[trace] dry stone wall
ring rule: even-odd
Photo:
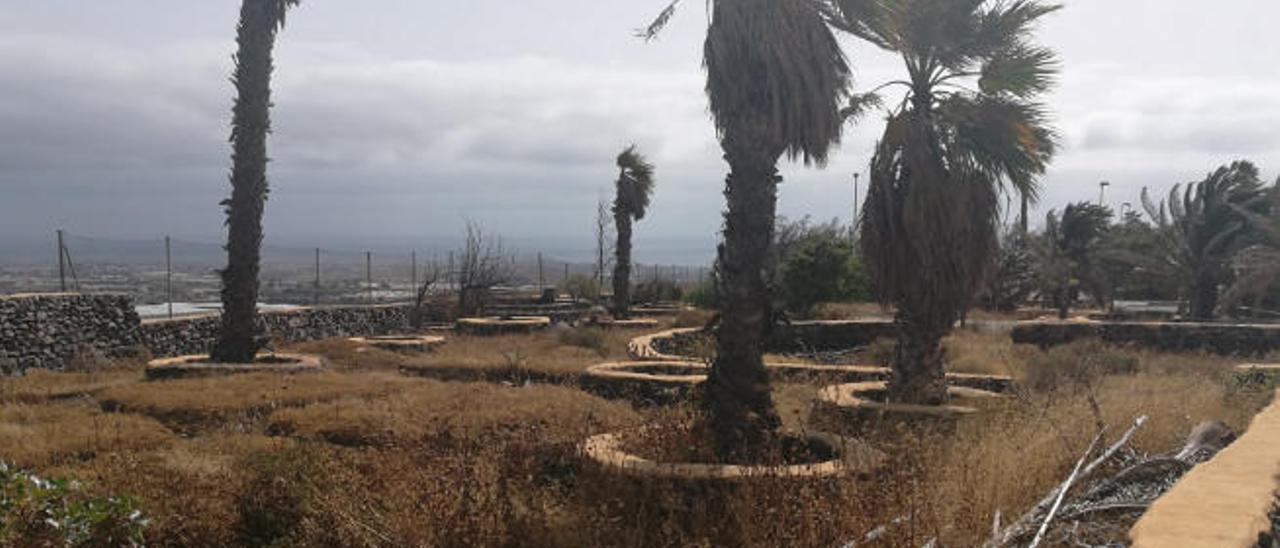
[[[0,375],[20,374],[29,369],[63,370],[73,364],[78,357],[103,356],[110,358],[137,355],[146,349],[155,357],[168,357],[207,352],[219,330],[219,316],[213,315],[142,322],[136,312],[132,298],[121,295],[40,294],[0,296]],[[410,330],[409,313],[411,307],[407,305],[324,307],[263,313],[260,318],[273,341],[296,342],[336,337],[371,336],[406,333]]]
[[[1246,357],[1259,357],[1280,350],[1280,324],[1233,324],[1172,322],[1124,323],[1020,322],[1011,330],[1014,343],[1035,345],[1045,348],[1091,338],[1119,345],[1131,345],[1165,351],[1203,351],[1225,356]]]
[[[339,337],[374,336],[404,333],[409,330],[409,306],[399,305],[376,306],[328,307],[269,312],[260,315],[260,319],[273,341],[288,343]],[[217,336],[220,319],[216,315],[184,319],[148,321],[141,324],[142,339],[155,357],[163,357],[207,353]]]
[[[40,294],[0,296],[0,374],[11,375],[31,369],[64,370],[79,357],[103,356],[116,357],[139,353],[142,344],[138,317],[130,297],[117,295]]]

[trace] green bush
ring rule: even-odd
[[[43,479],[19,470],[0,461],[0,544],[7,546],[141,546],[148,523],[131,497],[121,496],[104,498],[89,496],[81,491],[79,484],[65,479]]]
[[[602,357],[608,356],[609,352],[607,338],[605,333],[602,329],[596,328],[578,328],[574,329],[567,329],[560,332],[558,338],[560,345],[579,347],[594,350]]]
[[[865,266],[855,252],[852,240],[828,224],[811,227],[803,223],[788,230],[788,242],[779,244],[779,297],[786,310],[801,315],[810,315],[816,306],[824,302],[865,301],[871,298],[870,278]]]
[[[579,273],[570,275],[567,279],[562,282],[558,288],[560,292],[568,294],[575,299],[584,299],[592,301],[599,299],[601,293],[601,289],[597,280],[593,277]]]
[[[698,308],[705,309],[718,309],[720,302],[718,291],[714,278],[709,278],[693,288],[685,295],[684,300],[687,303]]]
[[[1026,373],[1026,383],[1030,388],[1040,391],[1048,391],[1056,389],[1073,389],[1093,384],[1098,378],[1109,375],[1123,375],[1137,373],[1140,362],[1136,355],[1094,339],[1090,339],[1056,347],[1029,360]]]
[[[659,278],[649,280],[638,284],[632,289],[632,303],[653,303],[683,300],[683,290],[673,281],[666,279]]]

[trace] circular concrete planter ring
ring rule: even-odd
[[[464,333],[476,335],[492,335],[518,333],[529,333],[548,328],[552,322],[551,317],[541,316],[513,316],[505,318],[497,317],[475,318],[462,318],[457,321],[458,330]]]
[[[701,328],[677,328],[644,335],[632,339],[628,344],[628,354],[633,358],[639,360],[670,361],[688,361],[690,357],[667,354],[660,351],[653,344],[655,340],[675,337],[679,335],[700,332]]]
[[[881,380],[829,386],[820,390],[818,398],[821,403],[843,408],[868,410],[880,414],[920,415],[938,417],[957,417],[978,412],[977,408],[962,405],[952,404],[937,406],[883,402],[875,400],[874,395],[881,395],[887,391],[887,383]],[[999,394],[983,390],[958,386],[948,386],[948,395],[953,399],[1000,398]]]
[[[653,329],[660,326],[660,322],[654,319],[644,318],[618,319],[609,319],[605,318],[590,322],[585,324],[586,327],[598,327],[606,329]]]
[[[445,343],[445,338],[440,336],[422,335],[389,335],[387,336],[353,337],[348,339],[350,342],[383,350],[407,353],[428,352]]]
[[[211,362],[208,355],[191,355],[151,360],[146,367],[145,376],[151,380],[228,375],[261,372],[288,374],[315,372],[322,370],[324,366],[323,358],[317,355],[286,353],[260,354],[254,363],[223,363]]]
[[[948,432],[962,419],[979,413],[979,408],[972,406],[971,402],[1004,399],[1004,395],[984,390],[960,386],[948,386],[948,393],[952,401],[948,404],[936,406],[896,403],[880,401],[887,390],[887,382],[874,381],[830,386],[820,389],[812,419],[818,427],[846,434],[869,436],[881,442],[900,440],[901,428]]]
[[[621,433],[605,433],[588,438],[580,447],[584,456],[604,469],[635,477],[697,481],[701,480],[742,481],[755,478],[792,479],[820,479],[870,473],[884,462],[884,455],[859,441],[821,433],[809,433],[804,437],[811,442],[823,444],[837,454],[837,458],[813,463],[791,465],[761,466],[680,462],[657,462],[631,454],[622,449]]]

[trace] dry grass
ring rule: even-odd
[[[366,346],[343,339],[329,339],[320,341],[301,343],[290,346],[284,351],[311,354],[324,355],[330,369],[341,371],[397,371],[411,355],[402,354],[382,349]]]
[[[1026,370],[1026,361],[1039,352],[1036,348],[1027,345],[1013,345],[1008,334],[988,333],[965,329],[957,329],[943,341],[948,371],[958,373],[1001,375],[1012,375],[1016,372]]]
[[[345,446],[400,446],[438,436],[481,439],[512,429],[527,429],[546,433],[548,441],[571,442],[577,439],[559,439],[557,429],[569,425],[580,425],[591,431],[610,430],[639,424],[640,418],[629,406],[600,399],[577,390],[554,386],[509,387],[484,383],[453,383],[425,381],[411,389],[374,401],[347,398],[303,407],[276,411],[268,418],[268,431],[299,437],[314,438]]]
[[[41,370],[29,370],[24,376],[6,380],[0,383],[0,403],[40,403],[48,401],[91,397],[108,388],[121,386],[136,382],[141,375],[142,365],[136,367],[111,369],[103,371],[66,373]]]
[[[134,493],[153,522],[147,541],[158,546],[284,545],[309,546],[838,546],[905,515],[879,545],[918,546],[936,536],[944,546],[972,546],[984,539],[997,509],[1011,520],[1064,478],[1102,420],[1113,440],[1139,413],[1152,416],[1134,441],[1139,450],[1158,453],[1174,449],[1195,423],[1215,418],[1241,429],[1269,394],[1240,389],[1226,381],[1230,362],[1205,356],[1108,350],[1136,358],[1134,371],[1091,370],[1086,382],[1046,382],[949,433],[898,438],[888,467],[872,478],[819,482],[767,482],[735,487],[626,479],[582,463],[573,446],[589,434],[669,419],[691,409],[634,409],[561,386],[445,382],[395,375],[388,370],[403,368],[504,370],[519,352],[519,368],[568,378],[591,363],[622,357],[632,332],[606,332],[607,359],[591,349],[563,345],[555,332],[532,335],[453,339],[434,354],[404,357],[331,341],[301,346],[327,356],[335,371],[291,376],[262,374],[146,383],[137,371],[118,374],[43,374],[0,381],[0,456],[42,473],[77,477],[98,493]],[[1070,367],[1097,350],[1082,344],[1060,349],[1055,356],[1011,345],[1006,336],[959,332],[945,343],[952,370],[1011,374],[1026,380],[1034,367]],[[787,428],[805,429],[817,386],[776,385],[774,399]]]
[[[211,428],[225,428],[237,431],[250,430],[258,419],[276,409],[343,398],[371,399],[392,394],[421,382],[390,373],[365,373],[347,374],[321,372],[290,375],[260,373],[208,378],[197,378],[152,382],[141,382],[104,389],[97,397],[104,409],[152,416],[179,432],[190,433]]]
[[[828,321],[860,319],[875,317],[890,317],[893,312],[884,310],[879,304],[867,302],[858,302],[856,303],[822,303],[815,308],[813,319]]]
[[[177,439],[170,430],[155,420],[145,417],[107,413],[85,403],[42,405],[11,404],[0,406],[0,455],[6,461],[22,466],[41,466],[92,459],[105,454],[143,451],[165,446]]]
[[[537,378],[547,380],[570,380],[590,366],[604,361],[627,359],[626,344],[641,332],[630,330],[603,330],[603,344],[597,348],[588,348],[566,343],[561,334],[562,327],[548,330],[528,335],[507,335],[487,337],[463,336],[451,337],[446,344],[432,353],[409,357],[403,365],[405,370],[422,374],[465,379],[469,372],[479,377],[487,375]]]

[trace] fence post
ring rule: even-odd
[[[166,268],[166,283],[167,305],[167,314],[169,319],[173,319],[173,303],[172,280],[171,245],[170,236],[166,235],[164,240],[165,246]]]
[[[366,277],[367,299],[369,304],[373,304],[373,290],[371,268],[371,260],[372,254],[370,251],[366,251]]]
[[[315,250],[314,277],[313,288],[313,306],[318,306],[320,299],[320,254],[321,250],[318,246]]]
[[[66,277],[65,247],[64,240],[64,234],[61,228],[56,230],[58,260],[59,264],[59,269],[60,291],[64,293],[67,292]]]

